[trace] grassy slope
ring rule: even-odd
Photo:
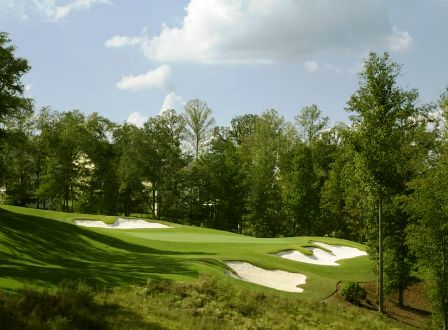
[[[236,280],[232,280],[237,287],[249,287],[258,292],[275,292],[285,296],[306,298],[312,300],[320,300],[331,294],[339,280],[373,281],[371,263],[367,257],[361,257],[340,261],[341,267],[332,267],[304,264],[276,257],[268,254],[287,249],[296,249],[307,252],[303,247],[311,245],[312,237],[305,237],[269,239],[261,239],[209,229],[186,226],[167,223],[175,228],[167,229],[116,230],[82,228],[72,224],[74,219],[99,219],[113,223],[114,217],[74,214],[7,206],[0,206],[0,288],[14,290],[20,288],[28,281],[41,286],[55,286],[64,279],[77,279],[82,278],[92,285],[111,287],[132,284],[144,284],[149,279],[165,279],[188,282],[194,280],[202,273],[211,274],[218,278],[228,280],[224,271],[226,267],[219,261],[232,260],[244,260],[266,269],[278,269],[306,274],[308,278],[303,293],[281,293],[275,290]],[[327,238],[318,238],[319,241],[334,244],[342,244],[363,249],[363,246],[349,241]]]

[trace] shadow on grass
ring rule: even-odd
[[[96,301],[94,290],[80,282],[65,282],[53,290],[49,290],[30,287],[26,287],[20,295],[14,294],[0,294],[0,324],[3,329],[17,330],[38,329],[62,329],[73,330],[77,329],[90,330],[123,329],[165,329],[161,325],[144,320],[142,316],[124,306]]]
[[[4,278],[11,278],[21,282],[29,282],[41,286],[55,286],[65,279],[77,280],[82,279],[91,285],[109,287],[130,284],[144,284],[149,279],[157,279],[161,277],[157,274],[176,274],[189,277],[197,277],[197,272],[188,267],[187,260],[182,259],[181,255],[210,255],[202,252],[193,252],[185,253],[173,251],[159,250],[127,242],[122,240],[65,223],[40,217],[19,214],[0,209],[0,276]]]

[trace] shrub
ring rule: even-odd
[[[342,289],[342,296],[348,301],[355,304],[360,304],[362,300],[366,299],[366,292],[364,288],[360,286],[361,285],[357,282],[349,281],[344,284],[344,285]]]

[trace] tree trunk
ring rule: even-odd
[[[405,266],[405,258],[406,250],[403,242],[400,249],[400,280],[398,294],[398,303],[399,307],[404,307],[404,292],[406,288],[407,285],[406,280],[407,275],[405,271],[404,272]]]
[[[404,307],[404,289],[401,287],[400,286],[398,293],[398,304],[400,307]]]
[[[379,258],[379,262],[378,289],[378,297],[379,301],[378,305],[380,313],[384,313],[384,293],[383,289],[384,285],[383,280],[383,257],[382,222],[382,197],[380,192],[379,198],[378,229],[378,244]]]
[[[444,321],[443,329],[446,330],[448,329],[448,303],[447,290],[444,288],[442,292],[444,293],[442,298],[443,310],[443,323]],[[446,262],[445,245],[445,240],[446,239],[442,238],[442,273],[443,279],[446,280],[446,271],[445,266]],[[446,285],[446,281],[445,283],[444,285]]]
[[[152,218],[155,219],[156,217],[156,193],[153,185],[152,194]]]

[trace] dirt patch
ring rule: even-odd
[[[385,315],[400,322],[419,328],[424,326],[429,316],[431,315],[429,302],[426,297],[426,287],[424,283],[416,283],[404,291],[404,306],[400,307],[398,304],[398,294],[396,293],[388,295],[385,299],[384,305],[385,307]],[[367,293],[366,300],[358,307],[368,309],[374,312],[378,310],[377,291],[377,284],[373,281],[368,283],[360,283]],[[333,295],[324,300],[324,302],[353,305],[347,302],[341,294],[341,290],[343,283],[339,282],[337,286],[337,289]]]
[[[404,306],[400,307],[398,304],[398,293],[394,293],[387,296],[384,302],[386,313],[386,315],[399,321],[416,327],[423,327],[427,317],[431,315],[429,303],[426,297],[426,287],[424,283],[416,283],[404,291]],[[367,292],[367,297],[370,301],[370,305],[377,310],[378,309],[377,296],[377,283],[364,283],[363,286]]]

